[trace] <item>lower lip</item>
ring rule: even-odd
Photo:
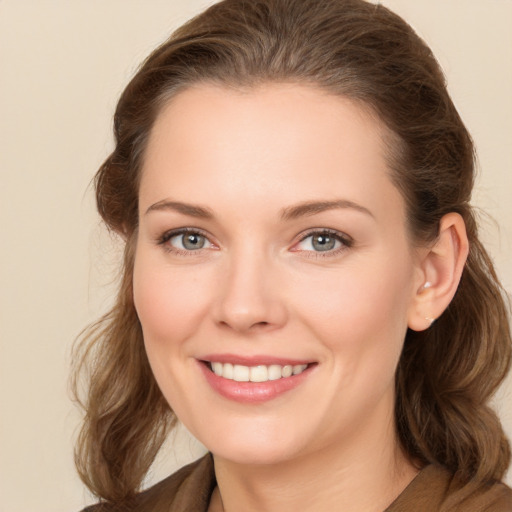
[[[302,373],[288,377],[270,381],[256,383],[250,382],[239,382],[221,377],[215,374],[205,362],[199,362],[199,365],[207,381],[210,385],[217,393],[226,398],[241,403],[260,403],[269,401],[297,387],[307,379],[313,369],[314,364],[309,366]]]

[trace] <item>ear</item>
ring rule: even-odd
[[[449,213],[441,219],[440,224],[439,235],[434,245],[421,251],[419,258],[419,284],[410,306],[408,314],[408,327],[416,331],[426,330],[444,311],[448,307],[456,292],[468,254],[469,246],[463,217],[456,213]]]

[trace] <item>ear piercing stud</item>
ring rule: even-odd
[[[421,289],[421,291],[427,290],[428,289],[432,287],[432,283],[430,281],[426,281],[423,285]],[[429,321],[429,327],[434,323],[435,319],[435,318],[430,317],[426,316],[425,319],[428,323]]]

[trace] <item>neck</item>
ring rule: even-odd
[[[239,510],[250,512],[279,512],[297,510],[302,512],[336,510],[347,512],[381,512],[392,503],[418,472],[400,450],[392,424],[380,436],[375,436],[371,441],[359,432],[342,446],[330,447],[276,464],[254,465],[241,465],[214,455],[218,487],[212,499],[211,511],[235,512]]]

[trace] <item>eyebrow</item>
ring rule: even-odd
[[[212,210],[202,206],[185,203],[176,201],[162,200],[150,206],[146,211],[147,214],[153,211],[163,211],[168,210],[175,211],[182,214],[193,217],[207,219],[212,219],[214,216]]]
[[[289,207],[282,210],[281,217],[284,220],[292,220],[301,217],[313,215],[329,210],[336,209],[352,209],[370,216],[374,219],[374,216],[370,210],[360,205],[349,200],[339,199],[340,200],[326,201],[313,201],[301,203],[295,206]]]
[[[314,215],[326,211],[334,209],[352,209],[368,215],[374,218],[374,216],[370,210],[350,200],[339,199],[331,201],[314,201],[304,202],[297,205],[284,208],[281,212],[281,220],[291,220],[306,216]],[[150,206],[146,211],[147,214],[153,211],[160,211],[171,210],[192,217],[206,219],[213,219],[214,215],[212,210],[206,207],[177,201],[166,200],[162,200]]]

